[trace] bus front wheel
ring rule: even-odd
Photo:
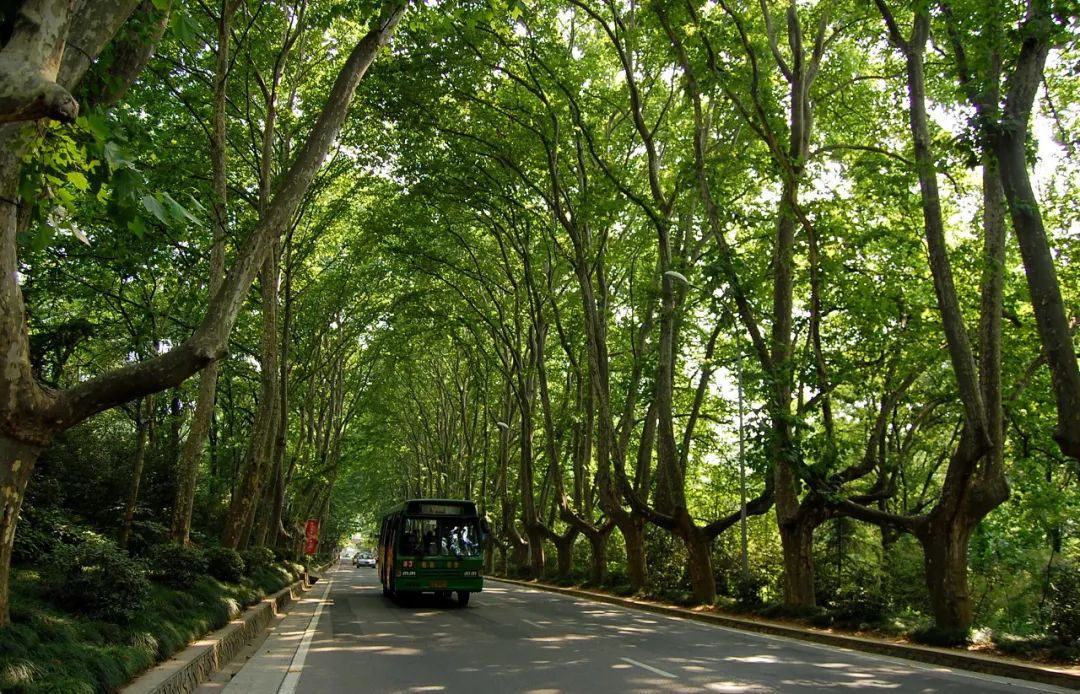
[[[460,607],[465,607],[468,605],[470,597],[470,591],[457,591],[458,598],[458,602]]]

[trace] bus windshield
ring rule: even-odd
[[[402,555],[431,556],[475,557],[481,554],[480,536],[478,523],[475,518],[445,518],[405,517],[400,551]]]

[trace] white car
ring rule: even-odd
[[[366,552],[361,552],[354,556],[353,563],[356,568],[364,567],[375,567],[375,560],[374,556]]]

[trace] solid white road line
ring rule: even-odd
[[[662,676],[669,678],[677,678],[677,675],[667,672],[632,659],[623,657],[620,660]]]
[[[291,663],[285,678],[278,690],[279,694],[294,694],[299,681],[310,645],[316,632],[321,613],[329,595],[333,580],[331,578],[327,583],[313,616],[304,635],[301,643]]]

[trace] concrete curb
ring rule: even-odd
[[[835,634],[828,631],[794,627],[774,622],[762,622],[656,603],[633,598],[626,598],[574,588],[566,588],[539,583],[498,577],[487,575],[486,579],[504,582],[672,616],[700,621],[733,629],[814,642],[854,650],[996,676],[1029,681],[1072,689],[1080,689],[1080,667],[1063,667],[1043,666],[1020,661],[913,644],[896,643],[880,639]]]
[[[277,614],[290,606],[318,580],[318,575],[307,574],[300,580],[248,608],[226,626],[193,643],[170,659],[143,673],[121,690],[125,694],[174,694],[191,692],[225,666],[252,638],[263,630]]]

